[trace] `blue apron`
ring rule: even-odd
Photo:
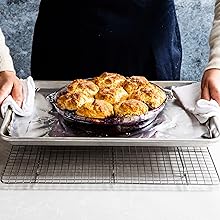
[[[35,25],[32,50],[31,65],[31,74],[35,79],[46,80],[72,80],[76,78],[84,78],[96,76],[105,71],[120,73],[127,76],[134,75],[144,75],[150,80],[179,80],[182,56],[181,42],[178,24],[173,0],[85,0],[80,2],[78,6],[71,7],[67,1],[41,0],[38,17]]]

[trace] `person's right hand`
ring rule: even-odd
[[[10,95],[12,95],[12,97],[21,108],[23,100],[22,85],[19,79],[14,72],[10,71],[3,71],[1,72],[0,73],[0,107],[5,98],[6,98]]]

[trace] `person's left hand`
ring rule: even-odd
[[[208,100],[212,99],[216,100],[219,104],[220,106],[220,69],[210,69],[206,71],[205,70],[203,77],[202,76],[201,91],[201,98]]]

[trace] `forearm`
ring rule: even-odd
[[[210,34],[209,40],[210,52],[209,57],[209,61],[207,66],[205,69],[205,70],[212,69],[220,69],[220,0],[216,0],[215,7],[213,25]]]
[[[216,0],[215,6],[214,17],[213,23],[209,38],[209,45],[210,49],[209,56],[209,61],[207,67],[206,65],[205,71],[211,69],[220,69],[220,0]]]
[[[10,54],[10,51],[8,47],[5,42],[5,38],[0,28],[0,72],[5,71],[11,71],[15,72],[14,66],[12,58]]]

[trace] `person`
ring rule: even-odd
[[[157,0],[108,0],[104,1],[100,0],[91,1],[87,0],[76,7],[69,7],[68,2],[63,2],[48,0],[41,0],[37,19],[35,24],[32,48],[31,63],[31,74],[35,80],[72,80],[75,78],[87,78],[95,76],[105,71],[121,73],[124,75],[144,75],[150,80],[180,80],[180,75],[182,56],[181,38],[175,9],[174,0],[168,0],[163,1]],[[216,77],[213,72],[209,73],[205,72],[203,80],[203,89],[209,92],[212,97],[205,95],[208,92],[202,92],[204,98],[218,98],[212,94],[216,91],[217,86]],[[220,0],[217,0],[216,7],[220,7],[218,3]],[[214,11],[218,14],[218,9]]]
[[[22,104],[23,99],[22,90],[22,86],[19,79],[16,75],[16,73],[13,62],[12,57],[11,57],[9,48],[6,44],[5,39],[5,37],[0,27],[0,105],[9,94],[11,94],[13,98],[17,103],[20,107]]]
[[[212,28],[210,34],[209,41],[210,51],[209,56],[209,60],[208,64],[205,69],[202,77],[201,90],[201,98],[207,99],[208,100],[213,99],[217,101],[220,105],[220,0],[216,0],[215,7],[213,23]]]

